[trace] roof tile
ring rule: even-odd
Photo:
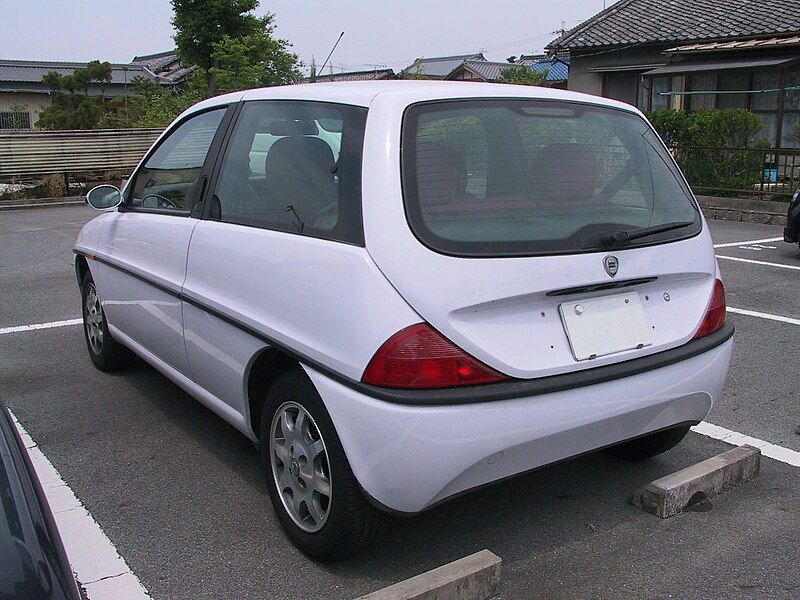
[[[621,0],[615,4],[582,23],[548,45],[548,49],[616,46],[641,43],[704,41],[763,35],[800,33],[800,0]]]

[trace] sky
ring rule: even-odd
[[[336,71],[390,67],[399,70],[421,56],[438,56],[483,51],[489,60],[505,60],[507,56],[537,52],[558,35],[556,31],[564,26],[568,29],[603,9],[604,0],[262,0],[258,13],[275,13],[276,35],[291,42],[294,50],[307,66],[314,57],[319,68],[341,32],[346,32],[330,61]],[[163,51],[173,48],[170,0],[0,0],[0,58],[12,59],[72,61],[106,60],[110,62],[128,62],[135,56]]]

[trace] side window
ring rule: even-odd
[[[221,166],[210,208],[210,218],[226,222],[277,230],[357,244],[363,244],[361,217],[361,163],[366,109],[351,106],[303,101],[253,101],[245,104],[240,114]]]
[[[214,136],[227,108],[222,108],[200,114],[186,121],[168,135],[139,170],[130,186],[126,205],[133,208],[157,209],[180,214],[188,214],[203,165]]]

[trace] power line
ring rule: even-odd
[[[561,30],[544,32],[536,35],[509,41],[486,47],[480,49],[480,52],[496,52],[509,49],[514,47],[543,39],[566,31],[567,22],[561,21]],[[402,64],[404,65],[413,63],[419,56],[414,57],[394,60],[383,60],[379,63],[360,63],[346,64],[340,63],[339,67],[346,67],[354,70],[360,67],[366,67],[375,68],[376,65],[388,68],[389,65]],[[323,68],[329,59],[344,34],[343,31],[323,64]],[[570,21],[570,25],[584,21],[584,19]],[[322,68],[318,71],[322,74]]]

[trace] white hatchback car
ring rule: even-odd
[[[374,537],[382,512],[414,514],[471,489],[601,447],[625,458],[646,458],[671,448],[708,413],[719,394],[731,355],[733,327],[725,322],[724,292],[708,229],[690,189],[658,136],[636,108],[613,101],[545,88],[452,82],[378,82],[304,85],[246,91],[206,100],[180,115],[147,153],[122,192],[108,185],[93,189],[86,200],[106,212],[83,227],[75,247],[88,350],[95,365],[102,370],[123,366],[130,349],[259,445],[273,507],[290,538],[307,554],[323,560],[360,550]]]

